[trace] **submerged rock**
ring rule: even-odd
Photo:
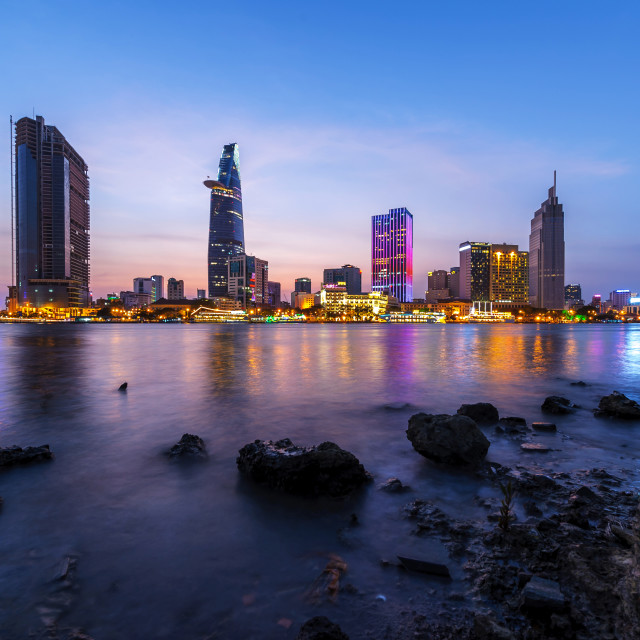
[[[549,447],[543,444],[539,443],[524,443],[520,445],[520,446],[523,451],[534,452],[546,452],[551,451]]]
[[[571,386],[577,386],[584,387],[589,386],[587,383],[581,380],[579,381],[575,381],[570,383]]]
[[[572,405],[569,399],[559,396],[549,396],[544,401],[541,406],[543,412],[554,414],[567,414],[572,413]]]
[[[349,638],[341,629],[338,625],[332,622],[325,616],[315,616],[304,623],[295,639],[298,640],[349,640]]]
[[[49,445],[47,444],[37,447],[30,447],[22,448],[16,445],[9,447],[0,448],[0,467],[7,467],[20,464],[25,464],[37,461],[48,460],[53,458],[53,454],[50,450]]]
[[[448,415],[444,414],[436,415],[420,413],[409,418],[409,426],[406,433],[415,450],[426,458],[439,462],[455,465],[474,465],[480,463],[485,457],[490,445],[489,441],[471,418],[463,415]]]
[[[457,410],[457,414],[467,416],[479,424],[492,424],[498,422],[499,418],[498,410],[491,403],[479,402],[481,403],[469,404],[464,404]]]
[[[206,459],[208,456],[204,442],[199,436],[187,433],[185,433],[178,443],[177,443],[169,450],[168,455],[172,458],[191,458]]]
[[[636,402],[630,399],[623,394],[616,391],[609,395],[602,397],[598,407],[595,411],[595,416],[611,416],[626,419],[636,419],[640,420],[640,405]]]
[[[118,390],[122,392],[126,391],[128,386],[128,384],[125,380],[119,387]]]
[[[327,495],[336,497],[346,495],[372,478],[354,455],[331,442],[325,442],[317,446],[307,447],[297,447],[287,438],[275,442],[258,440],[241,448],[236,462],[240,471],[251,477],[254,481],[298,495]]]
[[[540,431],[553,432],[557,430],[557,426],[553,423],[547,422],[533,422],[531,427],[535,430]]]
[[[396,477],[393,477],[388,479],[383,483],[378,486],[378,489],[391,493],[395,493],[404,491],[407,487]]]

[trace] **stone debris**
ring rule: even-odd
[[[17,445],[0,448],[0,467],[8,467],[16,465],[52,459],[53,455],[48,444],[37,447],[30,446],[23,449]]]

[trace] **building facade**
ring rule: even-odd
[[[533,307],[560,310],[564,308],[565,243],[564,238],[564,217],[563,206],[558,201],[556,190],[556,173],[554,170],[554,183],[548,192],[548,198],[535,213],[531,223],[531,232],[529,238],[529,302]]]
[[[310,278],[304,277],[295,279],[294,287],[294,291],[297,292],[311,293],[311,282]]]
[[[180,300],[184,299],[184,281],[173,278],[169,278],[167,284],[167,300]]]
[[[228,294],[230,298],[241,303],[243,309],[253,306],[268,304],[268,261],[243,254],[229,259],[228,264]]]
[[[345,314],[350,315],[356,314],[363,319],[375,317],[386,312],[390,302],[395,302],[397,306],[396,300],[381,292],[375,292],[350,295],[347,291],[346,287],[337,285],[328,285],[320,291],[320,304],[324,307],[326,311],[339,315]]]
[[[346,287],[348,293],[353,295],[360,294],[362,289],[361,282],[362,272],[359,268],[352,265],[343,265],[341,268],[324,269],[323,274],[323,284],[338,284],[343,283]]]
[[[459,266],[455,267],[451,267],[448,275],[447,284],[452,298],[456,298],[460,297],[460,267]]]
[[[303,309],[310,308],[314,306],[316,302],[314,294],[305,292],[292,292],[291,297],[291,307],[295,309]]]
[[[372,215],[371,254],[371,271],[372,275],[371,286],[373,292],[385,292],[403,302],[410,302],[413,298],[413,215],[405,208],[389,209],[389,214]]]
[[[268,304],[276,308],[281,306],[281,283],[277,282],[269,281],[267,285],[268,289]]]
[[[632,295],[630,290],[626,290],[618,289],[610,292],[609,296],[610,306],[613,309],[617,310],[621,310],[630,303],[629,301]]]
[[[459,248],[460,261],[459,282],[459,297],[466,300],[479,301],[490,301],[490,283],[491,249],[490,243],[468,241],[461,244]]]
[[[525,251],[519,251],[518,245],[491,244],[490,282],[489,301],[515,303],[524,305],[528,303],[529,289],[529,254]]]
[[[90,222],[88,166],[55,126],[46,125],[41,115],[33,119],[26,117],[17,121],[15,127],[15,175],[17,306],[68,308],[89,306],[90,302],[89,280]]]
[[[244,232],[238,144],[233,143],[224,146],[220,161],[217,180],[208,179],[203,183],[210,191],[210,216],[208,254],[208,294],[210,298],[227,295],[228,259],[244,253]]]
[[[153,284],[152,289],[152,301],[154,302],[164,297],[164,277],[160,275],[152,275],[151,278]]]
[[[439,290],[448,289],[448,274],[446,270],[436,270],[428,272],[428,290]]]

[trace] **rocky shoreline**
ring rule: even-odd
[[[523,417],[501,417],[491,404],[462,405],[455,415],[418,413],[410,417],[407,436],[417,453],[427,458],[437,471],[438,465],[468,469],[478,483],[477,506],[486,512],[485,520],[467,519],[445,513],[435,502],[419,498],[396,477],[378,485],[378,490],[408,496],[397,517],[410,524],[412,536],[440,542],[449,554],[445,565],[432,556],[380,560],[389,573],[410,571],[425,574],[425,594],[429,595],[429,579],[446,580],[451,567],[462,573],[462,589],[435,605],[431,616],[408,604],[390,606],[385,613],[388,624],[376,632],[369,630],[362,637],[393,640],[416,638],[463,640],[469,639],[542,640],[549,638],[584,640],[633,640],[640,630],[640,521],[639,494],[623,479],[600,467],[571,472],[539,474],[526,464],[509,467],[485,460],[492,441],[506,437],[527,446],[534,430],[555,431],[554,423],[527,424]],[[328,496],[335,500],[361,490],[372,478],[355,456],[329,441],[314,447],[300,447],[285,439],[249,443],[238,452],[237,467],[245,476],[274,490],[307,497]],[[92,640],[84,631],[64,626],[63,621],[79,589],[75,575],[79,557],[64,557],[46,600],[37,605],[43,627],[32,637],[62,640]],[[358,598],[359,587],[341,579],[347,565],[337,556],[330,561],[314,588],[334,600],[340,596]],[[349,637],[335,622],[317,615],[285,637],[301,640],[345,640]],[[640,405],[616,392],[602,398],[594,416],[640,420]],[[0,468],[50,459],[54,456],[47,445],[40,447],[9,447],[0,449]],[[203,439],[188,433],[166,453],[172,459],[211,463]],[[552,395],[542,403],[542,411],[558,415],[577,409],[568,399]],[[502,490],[503,499],[480,497],[483,486]],[[544,449],[524,449],[524,456],[539,456]]]

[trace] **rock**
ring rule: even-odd
[[[492,424],[498,422],[499,418],[498,410],[491,404],[480,402],[481,403],[469,404],[464,404],[457,410],[457,414],[467,416],[479,424]]]
[[[380,484],[378,488],[383,491],[394,493],[404,491],[407,487],[397,478],[393,477],[388,479],[384,483]]]
[[[520,445],[520,446],[523,451],[532,452],[546,452],[551,451],[549,447],[543,444],[539,443],[524,443]]]
[[[411,404],[407,402],[397,401],[398,402],[393,402],[385,404],[382,408],[389,411],[398,411],[411,408]]]
[[[561,611],[565,606],[565,598],[561,591],[557,582],[536,576],[533,576],[530,581],[526,584],[522,592],[522,602],[521,606],[525,609],[541,612],[552,612]]]
[[[640,543],[640,538],[637,537],[632,529],[627,528],[615,525],[611,525],[611,532],[620,540],[630,547]]]
[[[257,440],[253,443],[245,445],[239,452],[236,462],[239,470],[257,482],[295,494],[315,496],[321,495],[342,496],[349,493],[372,478],[354,455],[331,442],[325,442],[317,446],[307,447],[297,447],[287,438],[275,442]]]
[[[523,503],[523,505],[525,512],[528,516],[539,517],[543,515],[541,510],[537,505],[535,501],[531,500],[528,500]]]
[[[474,465],[480,463],[485,457],[490,445],[489,441],[471,418],[461,415],[435,415],[420,413],[410,417],[407,436],[416,451],[428,459],[454,465]]]
[[[526,427],[526,419],[519,417],[511,416],[509,417],[504,417],[499,419],[499,423],[502,425],[512,427]]]
[[[553,423],[547,422],[532,422],[532,427],[534,430],[541,431],[552,432],[557,430],[557,426]]]
[[[582,381],[575,381],[570,383],[571,386],[576,386],[585,387],[589,385],[586,382]]]
[[[169,450],[168,455],[172,458],[187,458],[206,459],[208,456],[204,442],[199,436],[187,433],[185,433],[178,443],[177,443]]]
[[[507,628],[498,624],[489,614],[479,612],[475,614],[474,623],[474,631],[475,637],[479,640],[512,640],[514,637],[510,630]]]
[[[611,394],[601,398],[598,408],[595,412],[595,416],[611,416],[626,419],[640,419],[640,405],[636,402],[626,397],[624,394],[615,391]]]
[[[118,390],[122,392],[126,391],[128,386],[128,384],[125,380],[119,387]]]
[[[9,447],[0,448],[0,467],[7,467],[20,464],[25,464],[37,461],[48,460],[53,459],[53,454],[50,450],[49,445],[47,444],[37,447],[30,447],[22,448],[16,445]]]
[[[397,557],[405,568],[414,571],[444,577],[451,577],[450,572],[447,566],[443,564],[411,558],[405,557],[398,555]]]
[[[543,412],[554,414],[567,414],[572,412],[572,406],[570,401],[566,398],[558,396],[550,396],[546,398],[541,406]]]
[[[349,638],[341,629],[338,625],[332,622],[324,616],[316,616],[306,621],[301,628],[295,640],[349,640]]]

